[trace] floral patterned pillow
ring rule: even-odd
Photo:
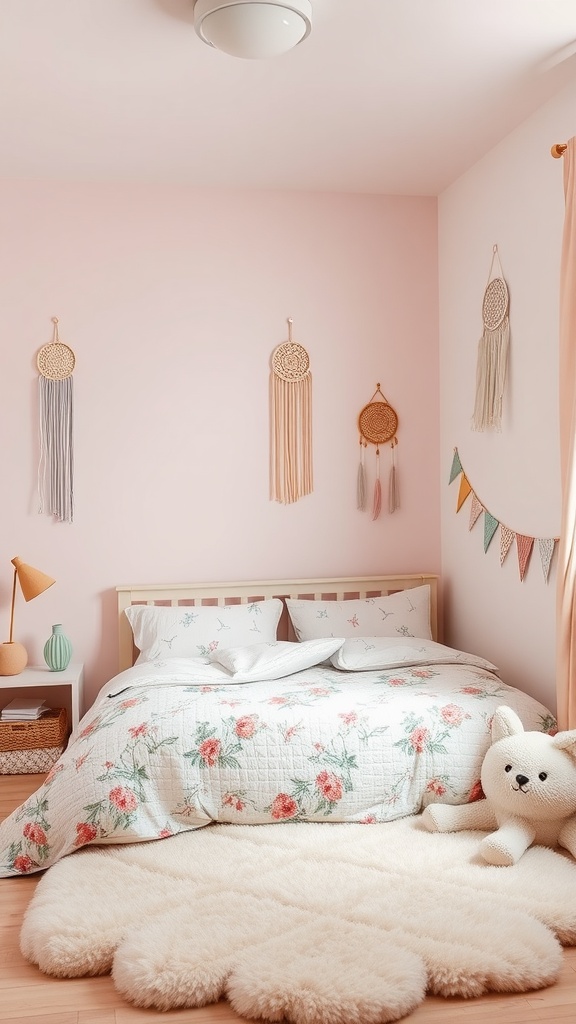
[[[209,659],[231,672],[234,682],[247,682],[278,679],[320,664],[333,655],[344,642],[344,638],[328,638],[298,643],[283,641],[257,644],[214,652]]]
[[[261,642],[275,641],[277,628],[282,610],[282,602],[276,598],[243,604],[216,606],[165,606],[133,605],[126,609],[125,613],[132,627],[134,642],[140,653],[136,664],[172,657],[185,658],[208,657],[213,651]]]
[[[348,638],[356,636],[402,637],[417,637],[432,640],[430,624],[430,588],[428,584],[383,597],[337,601],[324,601],[285,599],[296,636],[301,641],[331,636]]]

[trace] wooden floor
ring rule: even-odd
[[[228,1024],[242,1020],[225,1001],[200,1009],[164,1013],[137,1009],[126,1003],[116,991],[109,977],[64,980],[47,977],[25,961],[19,951],[19,931],[23,914],[37,884],[38,876],[0,879],[0,1024],[14,1024],[29,1021],[35,1024],[151,1024],[178,1022],[196,1024]],[[560,1022],[576,1021],[576,947],[565,951],[563,969],[558,983],[547,989],[520,995],[497,995],[467,1000],[429,997],[415,1012],[404,1019],[413,1024],[530,1024],[541,1021]],[[44,776],[0,776],[0,820],[6,816],[40,785]]]

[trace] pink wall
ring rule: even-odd
[[[27,645],[31,663],[42,663],[42,646],[53,622],[62,622],[74,645],[74,659],[85,661],[89,697],[116,671],[115,585],[122,583],[288,577],[407,571],[440,571],[436,203],[435,199],[291,193],[200,191],[181,187],[4,182],[0,194],[0,269],[3,285],[0,428],[4,482],[0,520],[0,598],[6,638],[13,554],[57,577],[57,585],[28,606],[18,599],[15,637]],[[287,337],[286,317],[294,317],[294,338],[309,351],[314,383],[314,494],[289,507],[268,501],[268,373],[271,350]],[[50,339],[53,315],[60,317],[60,336],[76,353],[75,387],[76,515],[73,525],[57,524],[36,512],[37,432],[37,350]],[[398,414],[401,511],[376,521],[356,510],[357,415],[379,382]]]
[[[557,537],[560,525],[560,492],[558,434],[558,302],[560,251],[564,206],[561,162],[551,159],[550,146],[573,135],[576,86],[571,86],[516,130],[439,198],[442,555],[447,633],[453,646],[478,651],[499,665],[506,680],[555,708],[555,596],[557,580],[555,560],[548,584],[544,582],[538,551],[534,550],[526,578],[520,583],[515,545],[500,568],[499,534],[484,555],[482,521],[468,531],[470,500],[456,516],[457,482],[448,487],[453,448],[458,447],[462,464],[481,501],[495,517],[519,533],[540,537]],[[498,244],[504,273],[510,289],[511,346],[502,433],[483,434],[471,431],[477,347],[482,328],[481,309],[494,243]]]

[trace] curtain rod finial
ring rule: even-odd
[[[551,148],[551,155],[556,159],[562,157],[567,148],[567,144],[563,143],[558,144],[554,144]]]

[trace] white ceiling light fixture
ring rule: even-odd
[[[235,57],[259,59],[277,56],[292,49],[306,38],[311,32],[312,4],[309,0],[235,0],[194,0],[194,24],[197,33],[204,42]]]

